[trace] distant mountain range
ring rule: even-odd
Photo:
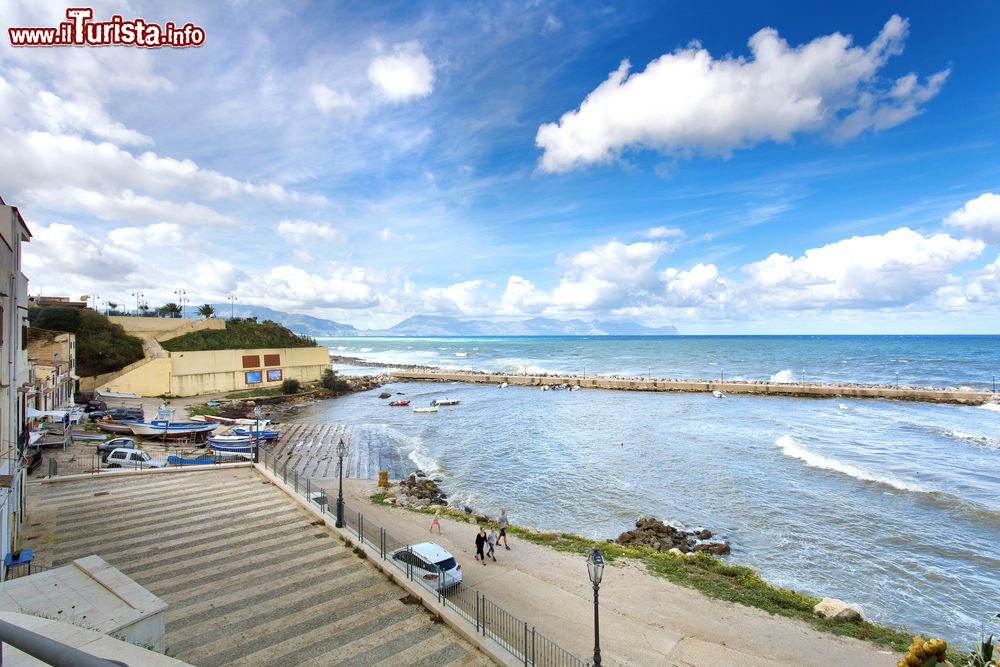
[[[463,320],[451,317],[424,315],[412,316],[388,329],[380,330],[360,330],[351,325],[304,315],[287,313],[260,306],[238,305],[234,309],[228,304],[212,304],[218,317],[228,317],[232,311],[236,317],[255,317],[261,321],[268,319],[279,323],[297,333],[315,337],[333,336],[535,336],[668,335],[679,334],[675,326],[647,327],[634,322],[615,321],[611,322],[575,320],[562,320],[538,317],[520,321]]]

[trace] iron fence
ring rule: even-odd
[[[344,509],[345,528],[356,536],[360,542],[378,551],[380,558],[392,564],[410,581],[416,583],[436,595],[438,603],[457,612],[459,616],[474,626],[477,633],[493,640],[528,667],[589,667],[591,662],[585,661],[563,648],[525,621],[512,614],[475,589],[464,584],[446,588],[448,579],[440,569],[428,572],[415,567],[412,559],[404,554],[412,553],[409,545],[393,537],[385,529],[345,504]],[[260,463],[310,502],[314,502],[332,518],[336,518],[336,500],[312,489],[311,481],[289,467],[287,458],[280,462],[268,449],[260,448]]]

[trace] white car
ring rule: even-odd
[[[427,583],[435,587],[452,588],[462,583],[462,574],[461,567],[447,550],[432,542],[425,542],[401,548],[391,551],[390,556],[404,570],[408,564],[413,566],[414,577],[420,577]]]
[[[167,464],[165,461],[153,459],[147,452],[143,450],[124,448],[116,448],[108,455],[107,462],[108,468],[144,469],[159,468],[164,468]]]

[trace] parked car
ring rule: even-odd
[[[414,575],[420,577],[435,587],[439,585],[443,588],[451,588],[459,585],[462,581],[461,567],[447,550],[433,542],[424,542],[418,544],[400,548],[390,552],[390,556],[400,567],[405,568],[408,564],[414,567]]]
[[[102,462],[106,462],[110,453],[116,449],[120,448],[127,449],[137,449],[137,445],[134,439],[129,437],[118,437],[101,443],[96,446],[96,453],[101,456]]]
[[[131,420],[144,420],[144,414],[142,409],[138,408],[114,408],[102,410],[96,410],[89,413],[89,418],[91,422],[97,421],[107,416],[116,421]]]
[[[96,410],[100,410],[103,411],[108,409],[107,405],[104,401],[100,400],[88,400],[84,408],[84,412],[90,413]]]
[[[167,461],[153,459],[145,450],[122,448],[117,448],[109,454],[107,460],[108,468],[116,468],[139,469],[162,468],[166,467]]]

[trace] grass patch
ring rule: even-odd
[[[609,563],[625,558],[644,563],[648,572],[676,584],[697,590],[710,597],[764,610],[771,614],[800,619],[825,632],[865,640],[904,653],[910,644],[913,635],[902,629],[895,629],[864,621],[836,622],[819,617],[811,611],[820,599],[769,584],[752,568],[727,562],[706,553],[684,556],[656,551],[649,547],[626,547],[612,542],[598,541],[565,532],[540,532],[532,529],[510,525],[507,532],[521,539],[557,550],[585,557],[594,546],[600,547]],[[421,508],[406,508],[414,512],[431,515],[440,508],[443,515],[466,523],[471,516],[454,508],[430,506]],[[387,504],[385,491],[370,496],[372,503]],[[965,665],[965,660],[957,654],[949,653],[949,659],[958,667]]]
[[[248,390],[230,393],[225,395],[225,398],[230,399],[238,399],[260,397],[268,397],[281,395],[281,388],[261,388],[259,389]]]
[[[219,416],[219,410],[216,406],[200,405],[196,405],[194,406],[190,406],[187,410],[189,416]]]
[[[271,320],[257,322],[255,318],[226,320],[225,330],[203,330],[193,332],[162,342],[162,347],[170,352],[240,349],[282,348],[316,347],[315,340],[307,336],[297,335],[285,327]]]

